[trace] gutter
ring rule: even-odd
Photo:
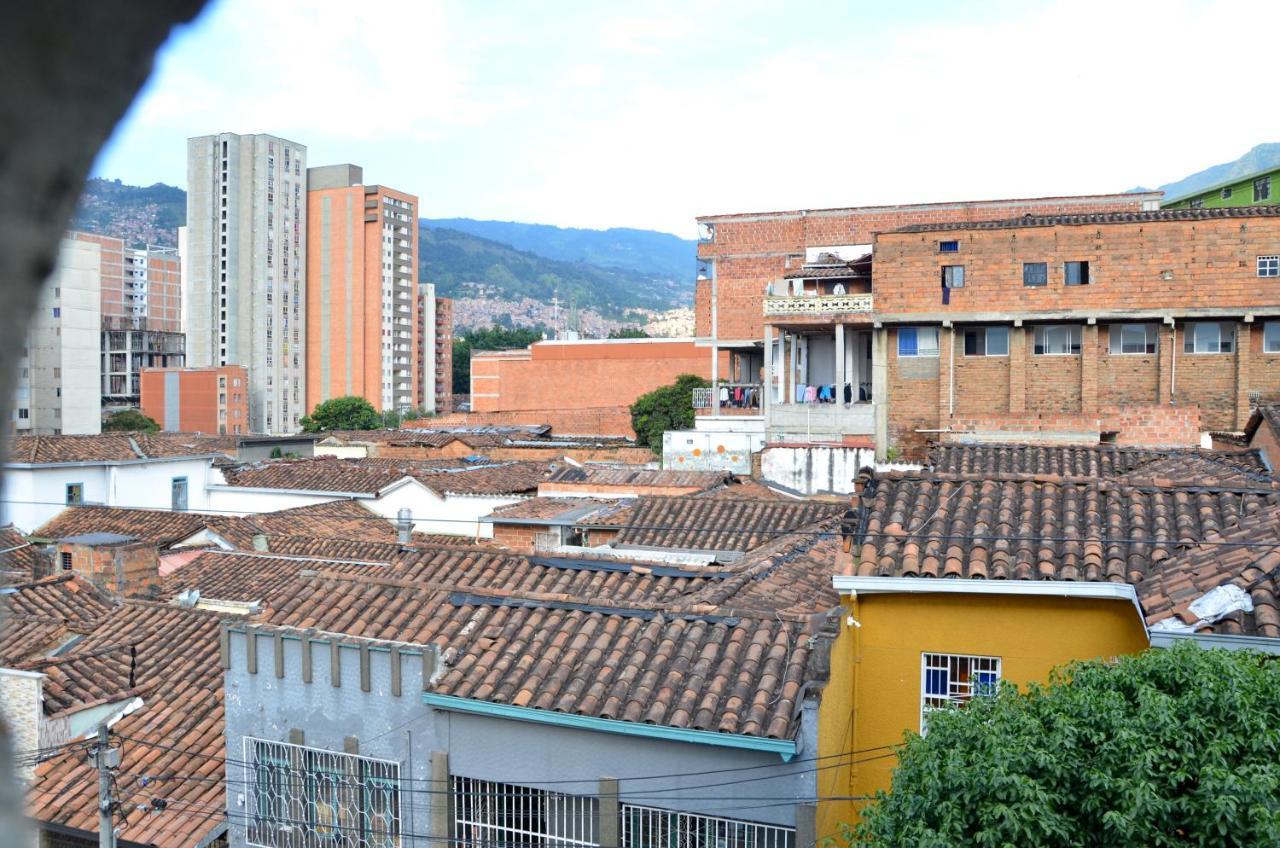
[[[441,710],[590,731],[610,733],[677,742],[750,750],[778,754],[785,763],[796,755],[797,747],[794,741],[671,727],[572,714],[476,700],[452,696],[423,693],[423,701],[425,705]]]
[[[1209,649],[1244,650],[1253,650],[1274,655],[1280,655],[1280,639],[1266,637],[1210,633],[1181,633],[1156,631],[1150,634],[1151,648],[1171,648],[1184,641],[1192,641],[1202,648]]]
[[[198,455],[148,458],[139,458],[128,460],[92,460],[53,462],[5,462],[2,468],[14,470],[37,470],[43,468],[66,467],[94,467],[101,466],[108,467],[138,465],[165,462],[176,462],[198,460],[213,460],[226,455],[214,453]]]
[[[375,493],[311,490],[284,488],[237,486],[230,484],[208,484],[205,489],[232,492],[319,496],[335,499],[376,499],[379,495]]]

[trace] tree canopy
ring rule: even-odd
[[[317,405],[309,416],[304,416],[300,422],[305,432],[316,432],[338,430],[370,430],[380,428],[383,424],[383,418],[366,399],[356,396],[341,396],[323,402]]]
[[[1251,651],[1204,650],[1188,644],[1109,662],[1080,662],[1055,672],[1049,686],[1032,685],[1024,693],[1006,685],[997,695],[931,716],[927,737],[909,735],[889,792],[865,811],[859,827],[846,829],[845,837],[854,844],[880,846],[1081,846],[1280,845],[1280,661]]]
[[[158,432],[161,428],[155,420],[135,409],[126,409],[113,414],[102,424],[102,430],[110,432],[130,432],[153,433]]]
[[[544,338],[544,330],[540,328],[521,328],[509,329],[496,324],[488,329],[474,329],[455,336],[453,343],[453,391],[458,394],[470,394],[470,365],[473,350],[503,350],[524,348]]]
[[[632,423],[639,444],[647,445],[656,453],[660,454],[662,450],[662,436],[665,431],[691,428],[694,424],[695,415],[692,403],[692,389],[710,386],[708,381],[696,375],[684,374],[679,376],[674,384],[658,388],[637,398],[630,408]]]
[[[642,327],[630,326],[611,330],[608,334],[607,339],[632,339],[649,338],[649,335]]]

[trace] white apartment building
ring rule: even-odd
[[[188,364],[195,367],[241,364],[249,369],[249,421],[252,432],[277,434],[298,432],[300,418],[308,412],[306,392],[306,287],[307,181],[306,148],[298,143],[266,134],[244,135],[225,133],[188,139],[187,230],[183,256],[188,272]]]
[[[18,365],[18,380],[11,420],[13,433],[39,435],[96,434],[101,431],[100,339],[102,319],[101,292],[102,251],[100,244],[63,238],[55,271],[43,288]]]

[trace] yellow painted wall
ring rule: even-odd
[[[823,693],[819,716],[819,756],[853,750],[853,769],[847,776],[847,791],[833,791],[820,779],[819,796],[843,795],[864,796],[889,788],[896,759],[875,748],[900,742],[906,731],[919,732],[922,652],[998,656],[1002,661],[1002,680],[1019,684],[1047,681],[1051,669],[1069,662],[1142,652],[1149,644],[1137,610],[1130,601],[1026,596],[896,594],[861,595],[849,609],[862,626],[858,628],[843,623],[832,653],[831,681]],[[838,822],[852,822],[861,801],[823,803],[819,810],[819,836],[838,836]],[[835,691],[837,686],[852,686],[852,748],[832,748],[838,741],[837,728],[849,722],[849,700]],[[842,666],[852,664],[852,680]]]
[[[815,764],[817,798],[843,797],[851,794],[852,757],[846,756],[853,749],[854,679],[857,633],[845,625],[847,615],[857,613],[857,600],[845,599],[845,610],[840,617],[840,631],[831,648],[829,681],[822,692],[818,715],[818,760]],[[816,811],[816,833],[819,839],[838,836],[840,823],[850,821],[848,802],[820,802]]]

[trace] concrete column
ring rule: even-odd
[[[1009,412],[1015,414],[1024,413],[1026,409],[1026,371],[1028,351],[1027,339],[1028,335],[1024,327],[1016,326],[1010,329],[1009,352],[1009,367],[1010,371],[1009,388]]]
[[[1250,384],[1251,336],[1251,323],[1242,322],[1237,325],[1235,354],[1236,404],[1235,426],[1237,430],[1243,430],[1249,421],[1250,415],[1249,390]]]
[[[431,754],[431,781],[430,786],[432,793],[430,806],[431,812],[429,826],[430,848],[451,848],[453,835],[449,768],[448,753],[434,750]]]
[[[773,371],[774,366],[773,357],[773,325],[765,324],[763,328],[764,343],[763,354],[763,374],[761,383],[761,415],[767,415],[770,405],[773,401],[772,394],[774,390],[773,385],[774,376]]]
[[[955,334],[954,327],[943,326],[939,330],[938,419],[937,428],[946,428],[954,411],[954,342]]]
[[[719,417],[720,413],[719,392],[718,386],[719,376],[719,349],[713,341],[712,349],[711,380],[712,402],[712,417]]]
[[[604,848],[621,845],[620,832],[619,781],[615,778],[603,777],[599,779],[598,800],[598,814],[597,843]]]
[[[1095,413],[1098,409],[1098,369],[1099,365],[1098,336],[1098,328],[1096,324],[1087,324],[1083,329],[1081,363],[1081,413]]]
[[[835,379],[836,387],[836,404],[842,404],[844,386],[847,380],[845,326],[838,322],[835,326],[835,347],[836,369]]]
[[[878,327],[873,330],[872,357],[871,369],[872,373],[872,399],[874,403],[875,437],[876,453],[877,459],[884,461],[889,445],[888,412],[890,402],[888,372],[888,330],[883,327]]]
[[[795,837],[795,846],[810,846],[818,844],[816,816],[817,805],[810,803],[800,803],[795,805],[794,813],[796,830]]]
[[[788,377],[786,391],[784,395],[784,402],[789,403],[793,403],[795,399],[796,376],[798,365],[798,341],[797,336],[793,333],[788,333],[790,343]]]
[[[1173,324],[1163,324],[1159,327],[1157,349],[1157,402],[1161,405],[1168,405],[1172,403],[1174,357],[1176,357],[1176,331]]]

